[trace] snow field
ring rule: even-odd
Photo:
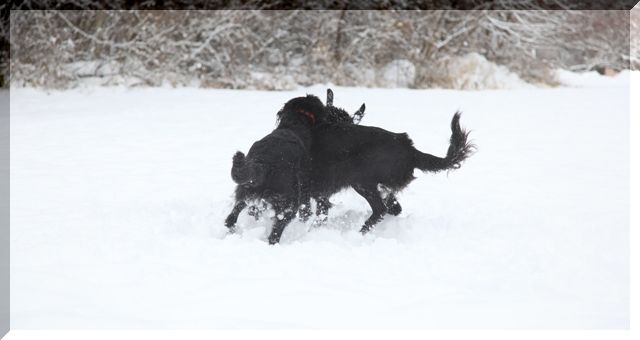
[[[275,113],[289,99],[309,92],[324,99],[326,85],[286,92],[154,88],[150,89],[99,88],[49,93],[32,89],[11,89],[11,328],[627,328],[629,324],[629,96],[627,75],[595,85],[592,79],[584,87],[477,91],[334,88],[335,104],[353,112],[364,101],[368,107],[362,123],[409,134],[419,150],[443,156],[448,145],[450,119],[456,110],[462,110],[461,124],[468,129],[479,150],[458,171],[434,174],[415,173],[417,179],[398,195],[404,213],[397,217],[388,216],[373,232],[363,237],[357,231],[370,212],[367,202],[350,189],[333,196],[328,225],[318,228],[296,221],[287,226],[279,246],[265,244],[271,221],[255,221],[244,213],[239,220],[240,233],[227,236],[223,221],[231,208],[234,185],[230,177],[231,157],[236,150],[248,151],[251,144],[275,128]]]

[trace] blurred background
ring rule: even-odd
[[[512,78],[539,85],[557,86],[556,70],[593,71],[612,75],[624,69],[639,69],[638,34],[629,37],[630,11],[618,10],[499,10],[480,9],[468,11],[440,10],[363,10],[273,10],[164,11],[142,10],[120,11],[98,10],[69,11],[53,10],[35,11],[11,10],[9,30],[10,60],[3,58],[3,85],[69,89],[84,84],[140,86],[191,86],[211,88],[256,89],[280,90],[325,83],[344,86],[477,89],[502,87]],[[639,30],[638,14],[631,17],[631,30]],[[521,8],[535,8],[535,1],[524,1]],[[630,51],[630,37],[635,40]]]

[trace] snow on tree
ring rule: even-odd
[[[450,66],[471,53],[476,53],[530,81],[553,83],[551,69],[562,68],[581,71],[602,67],[617,69],[628,68],[634,57],[629,55],[628,11],[573,11],[493,10],[481,7],[473,11],[405,11],[399,10],[377,11],[324,10],[304,11],[221,10],[217,11],[154,11],[142,10],[120,11],[96,10],[70,11],[10,11],[10,81],[15,86],[25,85],[63,88],[76,86],[87,78],[102,84],[126,84],[131,86],[186,85],[222,88],[286,89],[301,85],[330,82],[338,85],[361,86],[454,87],[458,76],[450,73]],[[536,1],[524,1],[521,8],[535,8]],[[91,8],[92,1],[86,1],[86,6]]]

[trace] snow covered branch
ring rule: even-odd
[[[330,82],[341,85],[387,86],[390,78],[405,79],[396,83],[410,87],[450,86],[453,75],[447,73],[447,64],[470,53],[477,53],[498,64],[504,65],[528,80],[548,82],[548,70],[555,68],[587,70],[599,67],[624,68],[638,64],[637,47],[630,56],[628,50],[629,38],[623,11],[592,11],[492,10],[484,5],[473,11],[261,11],[257,10],[189,11],[56,11],[10,11],[11,84],[60,88],[76,86],[80,79],[90,78],[102,84],[157,85],[166,84],[211,87],[284,89],[296,86]],[[517,2],[531,9],[536,1]],[[492,5],[515,5],[502,0]],[[91,7],[91,0],[83,4]]]

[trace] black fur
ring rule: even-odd
[[[365,104],[363,103],[359,109],[351,117],[344,109],[334,106],[333,103],[334,95],[332,89],[327,89],[327,100],[326,98],[327,118],[326,123],[358,124],[363,117],[365,112]],[[316,225],[324,223],[327,219],[328,211],[332,206],[328,196],[322,191],[313,190],[311,193],[311,197],[313,197],[316,202],[316,214],[319,218]]]
[[[332,89],[327,89],[326,110],[326,122],[331,123],[352,123],[356,124],[363,118],[365,111],[365,104],[362,104],[360,108],[351,116],[343,109],[333,105],[333,101],[334,95]],[[316,215],[321,216],[316,225],[326,221],[328,211],[332,205],[328,197],[322,195],[322,193],[312,192],[309,194],[316,202]],[[259,205],[254,204],[249,207],[249,214],[253,216],[257,220],[261,217],[262,213],[268,208],[265,204]],[[301,217],[305,218],[307,217],[304,213]],[[396,204],[399,206],[396,200]]]
[[[462,162],[472,153],[474,146],[468,140],[468,133],[459,126],[460,113],[456,112],[451,123],[452,134],[447,155],[443,158],[424,153],[414,148],[413,143],[406,133],[393,133],[381,128],[332,122],[327,120],[319,121],[313,128],[311,189],[312,195],[327,197],[347,187],[352,187],[367,200],[372,209],[372,214],[363,225],[361,232],[367,232],[388,213],[399,215],[401,208],[395,197],[394,193],[404,188],[414,179],[413,172],[415,168],[425,171],[435,172],[459,168]],[[388,193],[385,198],[379,190],[380,186]]]
[[[316,96],[309,96],[295,98],[286,103],[278,113],[278,126],[273,132],[253,144],[246,156],[238,151],[233,158],[233,166],[231,172],[232,179],[238,184],[235,193],[236,202],[231,213],[226,217],[225,226],[233,230],[239,214],[247,205],[247,201],[261,199],[270,204],[276,212],[276,219],[269,238],[269,244],[278,243],[282,233],[287,224],[292,220],[298,210],[303,207],[300,212],[303,217],[308,217],[310,213],[309,200],[311,129],[316,120],[326,120],[325,106]]]

